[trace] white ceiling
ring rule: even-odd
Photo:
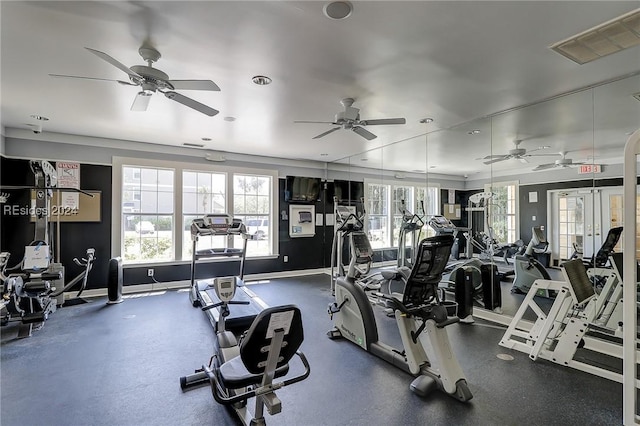
[[[547,46],[639,7],[639,1],[600,1],[514,2],[355,1],[352,16],[338,22],[322,15],[325,2],[306,1],[92,2],[4,2],[0,3],[1,25],[1,122],[5,128],[29,129],[32,114],[47,116],[41,139],[51,132],[170,145],[205,143],[206,149],[286,158],[345,162],[368,157],[368,166],[409,171],[435,168],[438,173],[464,175],[488,169],[476,158],[508,151],[516,138],[524,139],[521,147],[532,149],[542,145],[551,146],[543,152],[569,151],[576,161],[594,158],[610,161],[621,156],[626,134],[640,127],[640,103],[630,95],[639,92],[640,45],[581,66],[550,50]],[[53,78],[48,73],[126,80],[127,75],[83,48],[89,47],[106,53],[126,65],[145,65],[137,50],[148,38],[163,56],[155,65],[174,79],[211,79],[221,88],[221,92],[179,91],[221,112],[211,118],[155,93],[146,113],[129,110],[138,88],[110,82]],[[407,125],[368,126],[379,137],[371,142],[343,129],[315,141],[312,137],[332,127],[327,124],[293,124],[294,120],[332,121],[344,97],[355,97],[362,119],[406,117]],[[522,169],[523,165],[514,159],[493,164],[493,170]],[[256,75],[268,75],[274,83],[257,87],[250,79]],[[630,74],[626,79],[585,91],[579,89]],[[577,93],[525,108],[516,108],[572,91]],[[531,165],[553,161],[558,157],[530,158]],[[419,121],[428,116],[436,120],[427,126]],[[483,132],[473,137],[466,133],[477,128]]]

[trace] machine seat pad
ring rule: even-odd
[[[405,266],[394,269],[386,270],[381,270],[380,272],[383,278],[387,280],[406,279],[410,276],[411,269]]]
[[[263,376],[262,374],[253,374],[248,371],[242,361],[241,356],[237,356],[226,362],[220,367],[220,376],[225,387],[229,389],[236,389],[261,383]],[[289,364],[285,364],[275,370],[275,378],[283,376],[287,374],[289,370]]]

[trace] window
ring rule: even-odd
[[[173,207],[174,188],[173,181],[174,171],[169,169],[130,167],[124,166],[122,170],[123,177],[122,196],[122,216],[124,249],[123,256],[126,261],[172,260],[174,255],[173,222],[174,224]]]
[[[277,171],[216,166],[198,166],[194,164],[142,159],[127,159],[115,157],[113,164],[113,212],[114,222],[112,240],[114,254],[122,255],[125,263],[140,262],[163,262],[190,260],[192,255],[192,245],[190,229],[193,219],[209,213],[228,213],[244,221],[250,234],[258,234],[258,239],[247,241],[247,256],[269,256],[277,254],[277,206],[273,199],[277,191]],[[220,237],[199,237],[198,248],[212,248],[243,247],[242,237],[233,238]]]
[[[494,194],[490,202],[488,221],[492,229],[494,238],[500,243],[513,243],[519,238],[517,213],[518,203],[518,182],[506,182],[504,183],[494,183],[490,186],[486,186],[485,190]]]
[[[268,176],[234,174],[233,192],[234,196],[233,211],[234,217],[242,219],[249,233],[256,235],[258,241],[252,240],[250,245],[248,244],[247,249],[248,255],[258,256],[269,254],[269,240],[273,234],[270,230],[269,223],[271,209],[272,191],[272,178]],[[233,243],[241,247],[240,237],[236,237],[236,241]]]
[[[184,171],[183,174],[182,196],[183,200],[182,204],[183,218],[182,222],[183,226],[183,250],[182,259],[187,260],[192,258],[192,244],[190,228],[193,219],[197,218],[209,213],[226,213],[226,173],[216,173],[193,171]],[[200,248],[226,247],[226,236],[207,236],[205,237],[199,237],[198,243]]]
[[[389,247],[389,220],[388,216],[389,190],[389,185],[373,184],[367,184],[365,202],[368,222],[367,227],[368,237],[373,248]]]
[[[370,242],[373,248],[397,247],[402,216],[401,211],[402,200],[404,200],[406,209],[411,213],[431,215],[439,213],[439,187],[427,187],[409,184],[401,185],[394,185],[365,181],[366,189],[365,199],[367,216],[367,230]]]

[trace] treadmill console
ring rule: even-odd
[[[455,233],[457,229],[455,225],[451,221],[445,217],[441,215],[435,215],[429,220],[428,224],[436,233],[436,235],[453,234]]]
[[[235,294],[236,288],[236,277],[230,276],[232,277],[216,277],[214,280],[213,285],[215,292],[217,296],[221,302],[226,303],[232,300]]]
[[[240,234],[244,233],[245,228],[241,219],[236,219],[227,214],[208,214],[203,217],[194,219],[191,226],[191,232],[192,236],[217,235]]]

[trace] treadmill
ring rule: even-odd
[[[201,280],[196,280],[196,268],[199,262],[204,259],[223,258],[236,258],[240,260],[240,268],[238,276],[233,277],[237,288],[233,301],[235,302],[225,318],[226,329],[232,331],[248,329],[256,316],[267,307],[266,303],[244,285],[243,278],[247,241],[253,237],[246,232],[246,228],[241,219],[236,219],[227,214],[208,214],[201,218],[194,219],[191,225],[192,255],[189,298],[194,307],[201,307],[208,317],[216,332],[219,318],[221,301],[214,290],[216,280],[229,279],[229,277],[217,277]],[[242,236],[243,248],[217,248],[197,249],[198,237],[205,236],[226,236],[230,238],[237,235]]]

